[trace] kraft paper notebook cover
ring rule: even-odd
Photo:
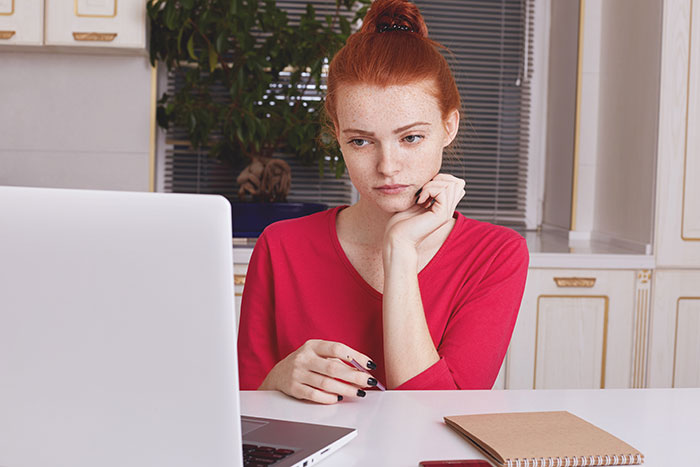
[[[444,422],[464,436],[500,467],[543,467],[628,465],[644,463],[644,456],[638,450],[609,433],[586,421],[566,411],[556,412],[533,412],[484,414],[453,416],[444,417]]]

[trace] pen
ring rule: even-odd
[[[352,359],[350,363],[356,368],[366,373],[371,374],[369,371],[362,366],[354,359]],[[377,383],[376,387],[380,389],[382,391],[386,391],[386,389],[382,384],[381,382],[377,381]]]

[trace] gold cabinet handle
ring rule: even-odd
[[[117,37],[117,33],[109,33],[87,32],[72,32],[73,36],[76,41],[88,41],[109,42],[113,41]]]
[[[234,285],[245,285],[246,274],[234,274]]]
[[[0,39],[6,40],[12,38],[15,34],[17,32],[13,31],[3,30],[4,31],[0,31]]]
[[[569,287],[590,288],[594,287],[597,278],[573,277],[555,277],[554,280],[558,287]]]

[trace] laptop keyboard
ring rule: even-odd
[[[290,449],[286,449],[249,444],[243,444],[243,458],[245,467],[264,467],[275,464],[277,462],[294,453],[294,451]]]

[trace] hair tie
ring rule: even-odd
[[[385,21],[379,22],[377,26],[377,32],[382,33],[390,31],[409,32],[416,32],[410,21],[403,15],[399,15],[396,19],[391,19],[391,22]],[[386,15],[385,19],[389,19]]]
[[[413,32],[415,32],[414,29],[404,24],[393,23],[390,25],[387,23],[382,23],[378,25],[377,30],[378,34],[379,33],[390,31]]]

